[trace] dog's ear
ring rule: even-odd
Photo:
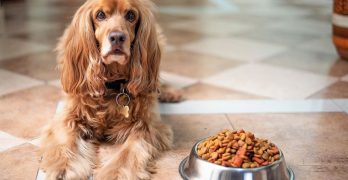
[[[161,56],[161,51],[159,43],[158,35],[156,29],[156,24],[154,16],[152,10],[153,5],[147,1],[140,2],[141,6],[137,8],[139,12],[139,19],[137,23],[135,40],[133,42],[133,46],[131,54],[131,61],[130,80],[127,87],[128,91],[134,96],[137,96],[138,94],[150,92],[157,91],[158,85],[159,68]]]
[[[98,71],[97,68],[93,68],[93,66],[97,66],[100,60],[95,36],[92,18],[92,6],[91,1],[87,1],[86,3],[79,8],[75,14],[71,23],[66,29],[63,36],[61,37],[57,47],[58,55],[58,67],[60,70],[61,77],[61,81],[64,91],[69,94],[76,94],[93,93],[98,94],[98,84],[100,84],[101,79],[97,77],[92,77],[92,73],[98,73],[92,71]]]

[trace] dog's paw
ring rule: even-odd
[[[183,94],[182,90],[167,86],[163,85],[160,92],[159,99],[160,102],[178,102],[183,101]]]

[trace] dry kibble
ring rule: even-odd
[[[243,163],[242,166],[244,168],[250,168],[250,163]]]
[[[239,146],[238,142],[235,142],[232,146],[233,149],[238,149],[239,147]]]
[[[205,154],[201,156],[203,158],[201,159],[208,160],[210,156],[209,154]]]
[[[246,137],[247,136],[243,133],[241,133],[240,138],[240,140],[244,141]]]
[[[262,156],[262,157],[264,160],[268,160],[269,159],[269,155],[266,151]]]
[[[252,142],[251,138],[247,137],[245,142],[249,145],[253,143]]]
[[[232,156],[224,156],[223,155],[222,160],[226,161],[232,158],[230,157]]]
[[[251,163],[250,166],[250,168],[254,168],[258,166],[257,165],[256,163]]]
[[[220,154],[224,153],[226,149],[227,148],[222,147],[224,148],[220,148],[217,152]]]
[[[239,147],[240,146],[242,146],[246,143],[244,141],[240,139],[238,142]]]
[[[214,136],[208,138],[198,145],[197,153],[199,157],[210,162],[227,167],[250,168],[254,168],[262,166],[266,166],[280,159],[279,150],[274,144],[265,139],[256,138],[252,133],[241,130],[236,131],[224,130]]]
[[[218,153],[217,152],[213,152],[211,155],[212,160],[213,159],[217,159],[218,157]]]

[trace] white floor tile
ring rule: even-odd
[[[326,38],[322,38],[306,42],[299,46],[300,49],[302,49],[317,52],[322,52],[332,54],[337,54],[333,43],[331,39],[331,37],[324,37]],[[338,54],[337,57],[338,58],[339,58]]]
[[[273,44],[260,42],[239,38],[208,38],[202,40],[191,43],[184,46],[183,45],[183,49],[199,53],[207,54],[215,56],[233,60],[248,61],[258,61],[269,57],[284,51],[287,49],[283,46],[275,45]]]
[[[163,70],[160,74],[160,79],[162,83],[171,85],[172,86],[177,88],[181,88],[189,86],[197,82],[198,82],[198,80],[183,76],[167,72],[163,72]]]
[[[342,77],[341,78],[342,81],[344,81],[348,82],[348,74]]]
[[[292,18],[301,16],[305,16],[310,14],[310,12],[306,9],[295,8],[290,6],[278,6],[274,3],[272,4],[263,3],[257,6],[253,5],[254,6],[248,6],[244,9],[240,11],[244,14],[262,17],[280,18]]]
[[[300,34],[307,35],[328,36],[331,34],[331,29],[332,27],[330,23],[314,20],[307,20],[296,18],[298,19],[290,19],[292,18],[281,21],[268,25],[266,29],[268,29],[286,32],[296,33]]]
[[[31,144],[35,145],[36,146],[40,146],[41,140],[40,138],[35,138],[37,139],[34,139],[28,142]]]
[[[0,152],[3,151],[4,151],[12,147],[25,143],[26,141],[22,139],[18,138],[4,132],[0,131]]]
[[[210,84],[222,87],[229,88],[244,92],[279,99],[303,99],[325,87],[326,87],[338,80],[337,78],[320,75],[303,71],[284,68],[261,64],[247,64],[228,70],[204,80],[204,82]]]
[[[174,45],[167,44],[164,48],[164,53],[167,52],[171,52],[177,50],[177,47],[173,46]]]
[[[21,75],[8,71],[4,70],[0,70],[0,92],[0,96],[3,95],[16,91],[31,87],[38,85],[43,84],[43,82],[30,78],[26,76]]]
[[[56,87],[61,88],[62,88],[60,81],[60,79],[55,79],[57,80],[52,80],[47,83],[49,84]]]

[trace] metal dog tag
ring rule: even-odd
[[[124,88],[116,97],[116,102],[118,106],[121,106],[120,113],[126,118],[130,117],[129,116],[129,107],[128,105],[130,101],[130,98],[128,94],[124,92]],[[119,98],[122,96],[125,96],[127,98],[127,102],[123,105],[122,106],[119,102]]]
[[[129,106],[127,105],[125,106],[123,106],[120,111],[121,114],[124,115],[125,118],[128,118],[129,116]]]

